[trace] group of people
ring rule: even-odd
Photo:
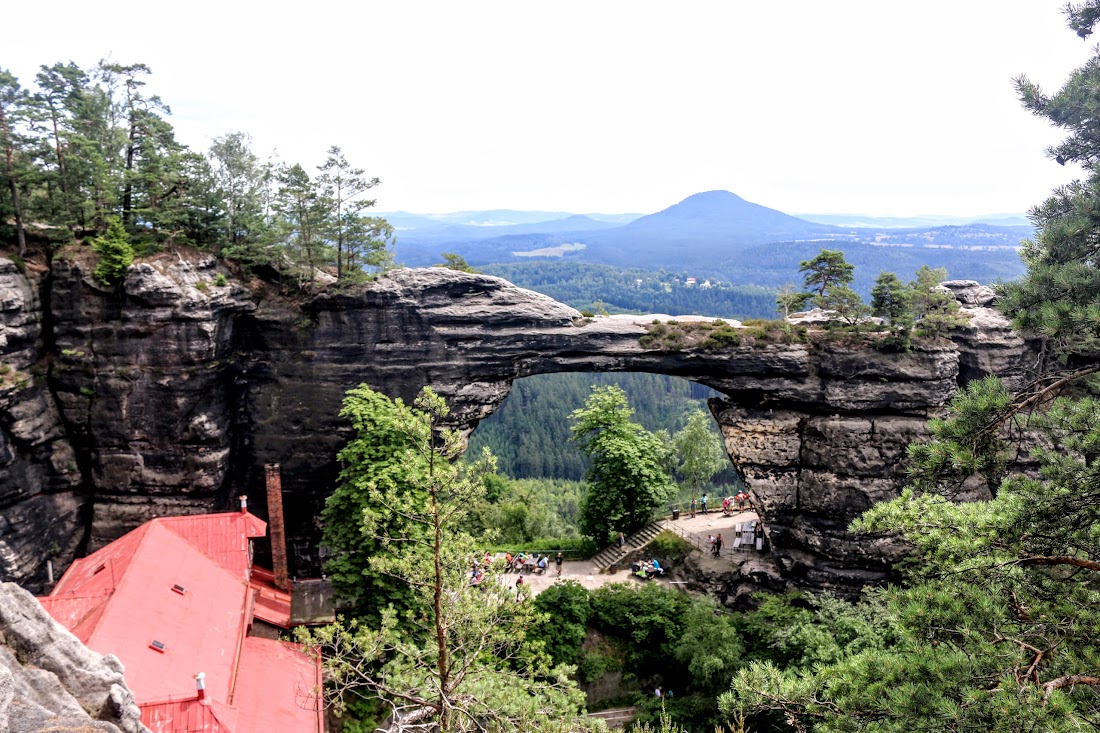
[[[504,572],[515,572],[520,573],[524,572],[540,574],[544,574],[549,567],[551,560],[548,554],[526,553],[521,551],[514,555],[508,551],[503,555],[504,567]],[[558,552],[552,562],[556,565],[556,573],[560,577],[564,560],[563,553]]]
[[[747,505],[750,510],[754,507],[748,494],[744,491],[740,491],[734,496],[724,497],[722,504],[722,510],[724,515],[733,515],[735,504],[738,512],[745,511]],[[694,518],[698,511],[704,514],[708,514],[708,495],[704,493],[697,499],[693,496],[690,501],[689,506],[689,517]]]
[[[656,558],[646,561],[634,561],[631,565],[631,573],[636,576],[644,579],[648,579],[664,575],[664,569]]]

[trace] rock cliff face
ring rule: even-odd
[[[248,492],[259,512],[263,509],[262,464],[281,463],[292,560],[303,574],[311,569],[308,547],[316,535],[315,516],[337,475],[335,453],[348,437],[337,416],[344,391],[360,382],[407,401],[428,384],[449,399],[456,426],[470,430],[503,401],[515,377],[562,371],[647,371],[685,377],[713,387],[728,397],[712,405],[733,459],[758,498],[778,561],[794,581],[813,588],[882,578],[894,551],[886,543],[847,535],[846,523],[873,502],[896,494],[903,448],[964,381],[989,373],[1018,377],[1027,346],[988,305],[986,294],[974,284],[951,284],[957,298],[971,306],[972,321],[950,341],[906,354],[882,354],[863,344],[816,338],[813,343],[761,344],[748,339],[722,352],[654,350],[638,343],[653,316],[585,319],[573,309],[499,279],[438,269],[394,271],[366,288],[320,295],[302,303],[250,293],[237,285],[215,286],[216,264],[211,258],[164,255],[131,268],[121,292],[105,291],[90,280],[90,266],[75,256],[54,263],[44,317],[31,278],[23,278],[30,294],[4,312],[8,323],[48,323],[49,375],[34,413],[46,428],[20,443],[18,472],[0,480],[5,516],[22,505],[23,475],[35,475],[40,495],[73,497],[70,513],[41,511],[44,517],[68,516],[74,528],[79,506],[89,509],[93,547],[155,515],[226,506],[235,493]],[[0,547],[17,560],[5,561],[4,572],[25,580],[43,541],[40,527],[0,528]],[[13,441],[11,413],[35,392],[24,385],[25,396],[0,404],[0,440]],[[41,336],[22,336],[18,343],[39,343],[19,363],[42,363]],[[78,483],[88,499],[76,501]]]

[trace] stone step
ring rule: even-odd
[[[648,524],[627,538],[624,546],[628,552],[640,549],[646,545],[663,530],[663,524],[659,521],[655,521]],[[617,543],[601,551],[591,559],[598,572],[604,570],[617,560],[622,553]]]

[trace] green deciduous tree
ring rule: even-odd
[[[915,315],[913,309],[913,290],[908,287],[892,272],[881,272],[872,289],[871,313],[875,316],[881,318],[889,324],[891,331],[891,337],[894,347],[907,352],[911,347],[911,333],[915,323]]]
[[[677,470],[692,493],[696,493],[712,478],[729,464],[729,459],[721,440],[714,427],[714,422],[711,416],[701,410],[691,412],[684,428],[674,436],[673,442],[678,460]]]
[[[410,410],[393,403],[385,420],[404,446],[397,459],[409,470],[400,482],[373,482],[371,500],[362,513],[362,533],[386,544],[386,550],[370,559],[372,569],[405,582],[414,601],[403,613],[388,609],[377,626],[364,623],[339,624],[299,635],[299,640],[318,653],[325,667],[329,694],[337,702],[352,691],[382,701],[391,719],[390,731],[438,730],[442,733],[489,731],[496,733],[583,730],[582,697],[567,676],[569,667],[552,668],[541,646],[527,643],[527,629],[544,621],[529,603],[517,603],[511,588],[497,580],[491,567],[480,584],[471,584],[468,568],[478,554],[476,541],[460,529],[467,509],[483,497],[482,473],[490,467],[491,459],[470,464],[456,461],[464,445],[460,435],[441,426],[448,412],[443,400],[425,387]],[[384,407],[360,386],[359,397],[374,403],[372,411]],[[392,521],[399,516],[406,532],[394,533]],[[409,501],[409,486],[420,500]]]
[[[582,530],[600,544],[609,540],[612,531],[633,532],[645,525],[656,510],[674,494],[674,486],[664,468],[669,452],[666,443],[631,420],[633,411],[627,403],[625,393],[618,387],[594,387],[584,407],[573,412],[573,438],[592,462],[586,476],[588,485],[582,508]]]
[[[410,451],[412,438],[404,428],[413,413],[400,399],[392,400],[362,384],[347,392],[340,415],[349,423],[355,435],[337,456],[342,467],[338,485],[328,499],[322,512],[323,543],[331,552],[325,569],[339,595],[362,617],[377,621],[388,606],[404,609],[412,604],[409,586],[372,566],[371,559],[387,549],[387,537],[415,537],[419,530],[400,513],[392,514],[384,524],[378,516],[381,510],[379,491],[404,506],[422,509],[426,499],[417,482],[417,476],[427,468],[419,462],[405,462],[407,458],[416,458]],[[375,516],[372,532],[364,531],[364,514],[369,511]]]

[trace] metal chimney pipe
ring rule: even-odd
[[[197,699],[201,701],[205,699],[205,672],[201,672],[195,675],[197,695]]]
[[[247,513],[247,504],[248,500],[246,495],[242,495],[239,497],[240,505],[240,509],[241,513]]]
[[[280,464],[266,464],[265,469],[268,511],[268,524],[271,546],[274,581],[277,588],[284,591],[290,590],[281,483]]]

